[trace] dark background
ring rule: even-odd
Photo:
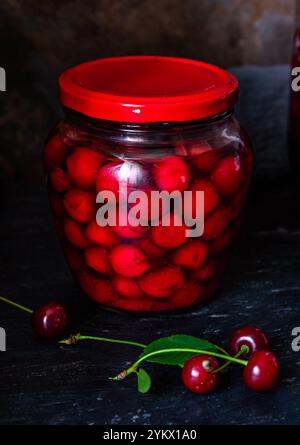
[[[40,160],[45,136],[59,114],[59,107],[56,94],[56,80],[59,73],[68,67],[86,60],[100,57],[133,54],[157,54],[179,56],[201,59],[225,67],[253,64],[262,66],[287,63],[290,57],[295,11],[295,0],[101,0],[58,0],[2,0],[0,4],[0,63],[7,71],[7,92],[0,95],[0,173],[2,177],[11,177],[41,183],[43,179]]]

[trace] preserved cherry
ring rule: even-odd
[[[95,193],[89,191],[85,191],[78,189],[72,188],[65,194],[64,199],[64,204],[69,216],[79,223],[84,223],[88,222],[93,219],[94,215],[95,201]]]
[[[100,153],[95,150],[92,150],[88,148],[81,148],[79,147],[73,154],[68,157],[67,162],[67,166],[70,177],[75,184],[79,187],[83,189],[87,189],[94,188],[95,183],[97,175],[101,166],[103,162],[104,158]]]
[[[135,246],[127,244],[120,244],[111,251],[110,257],[110,261],[113,268],[116,272],[125,277],[138,277],[144,274],[150,267],[149,263],[144,253],[140,249]]]
[[[85,235],[84,228],[85,230],[84,226],[81,225],[75,221],[69,218],[65,220],[64,227],[64,231],[66,236],[71,243],[75,246],[81,249],[85,249],[89,244],[89,242]]]

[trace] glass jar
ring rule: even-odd
[[[102,305],[132,311],[157,311],[184,308],[207,300],[216,292],[228,259],[228,255],[239,228],[252,172],[252,153],[249,140],[233,116],[233,107],[237,97],[237,80],[229,73],[211,65],[185,59],[145,56],[132,56],[89,62],[66,71],[60,78],[60,97],[65,110],[65,117],[52,132],[45,147],[44,161],[48,179],[50,205],[66,259],[76,281],[85,294]]]

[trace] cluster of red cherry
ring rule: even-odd
[[[48,142],[45,149],[45,166],[50,178],[49,197],[68,264],[84,292],[96,301],[102,304],[128,310],[165,310],[179,308],[197,303],[210,297],[216,289],[226,261],[226,254],[239,225],[239,218],[245,199],[252,168],[252,157],[250,147],[238,151],[230,145],[215,150],[200,144],[188,148],[176,147],[170,155],[150,162],[123,161],[94,147],[72,147],[63,143],[57,133]],[[152,213],[147,226],[120,225],[118,219],[115,226],[100,227],[96,221],[96,193],[105,190],[113,192],[118,200],[120,183],[126,181],[127,191],[141,190],[149,194],[152,190],[179,191],[192,190],[192,197],[187,204],[194,214],[196,191],[204,191],[204,206],[205,230],[201,238],[187,238],[185,225],[175,226],[174,214],[170,214],[170,226],[151,226]]]
[[[242,358],[250,358],[245,364],[243,376],[245,383],[249,389],[260,392],[268,391],[276,385],[279,375],[279,362],[276,356],[270,349],[269,339],[263,330],[254,326],[247,325],[236,329],[232,334],[229,341],[229,350],[232,356],[237,356],[242,350],[243,347],[246,351]],[[193,392],[200,394],[210,393],[217,387],[220,382],[220,367],[217,359],[208,355],[196,355],[186,362],[183,369],[182,378],[185,386]]]

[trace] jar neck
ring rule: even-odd
[[[233,117],[233,109],[229,110],[225,113],[203,120],[183,122],[149,123],[141,124],[123,123],[100,120],[88,117],[68,109],[65,112],[65,118],[61,123],[59,129],[65,140],[69,139],[71,144],[80,144],[82,140],[93,145],[98,145],[105,146],[108,152],[114,152],[119,149],[122,150],[122,155],[138,151],[141,154],[155,149],[157,156],[160,149],[162,155],[170,151],[171,147],[204,142],[214,147],[223,146],[236,139],[239,132],[239,125]]]
[[[220,124],[226,121],[232,117],[234,110],[233,108],[221,114],[211,117],[205,119],[181,122],[165,122],[139,123],[132,123],[109,121],[92,118],[67,108],[64,108],[65,117],[65,121],[69,124],[77,128],[83,127],[86,131],[97,132],[101,132],[106,130],[110,132],[114,131],[131,132],[141,132],[143,133],[159,131],[161,133],[167,133],[191,131]]]

